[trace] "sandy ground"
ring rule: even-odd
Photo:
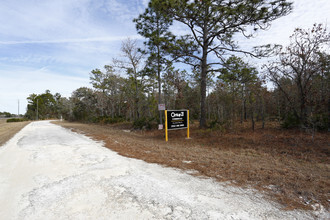
[[[211,179],[204,179],[192,176],[179,170],[165,168],[155,164],[149,164],[139,160],[123,157],[103,147],[102,143],[96,142],[85,136],[75,133],[46,121],[31,123],[24,128],[0,149],[0,219],[7,219],[311,219],[316,218],[325,219],[329,218],[326,212],[310,213],[294,211],[284,211],[277,205],[266,200],[256,191],[229,186],[216,182]]]

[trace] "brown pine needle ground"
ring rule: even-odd
[[[265,129],[258,129],[253,133],[247,123],[231,131],[225,132],[197,129],[197,123],[190,128],[192,139],[185,139],[186,130],[169,131],[169,141],[165,143],[164,131],[130,131],[130,124],[104,125],[87,124],[63,122],[55,122],[62,126],[87,135],[95,139],[104,141],[106,146],[124,156],[141,159],[147,162],[188,170],[192,170],[192,174],[215,178],[219,181],[229,181],[243,187],[253,187],[284,205],[284,209],[318,209],[320,204],[329,210],[330,180],[329,133],[317,133],[313,139],[309,133],[293,130],[283,130],[275,126]]]

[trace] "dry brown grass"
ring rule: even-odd
[[[197,171],[197,175],[212,177],[220,181],[229,181],[243,187],[253,187],[284,205],[284,209],[312,209],[315,204],[321,204],[329,210],[330,177],[329,140],[329,133],[317,133],[313,140],[308,133],[292,130],[282,130],[275,126],[265,129],[258,129],[253,133],[247,124],[237,127],[234,131],[224,132],[205,130],[199,130],[196,122],[191,128],[191,139],[185,139],[185,130],[169,131],[169,140],[166,144],[164,137],[164,131],[139,131],[127,132],[130,124],[112,125],[91,125],[76,123],[56,122],[60,125],[88,135],[95,139],[104,141],[107,147],[125,156],[141,159],[147,162],[156,163],[177,168]]]
[[[11,138],[19,131],[29,123],[30,122],[18,122],[6,123],[6,119],[0,119],[0,146],[4,145],[7,141]]]

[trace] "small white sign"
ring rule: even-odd
[[[158,126],[158,130],[162,130],[163,128],[163,124],[159,124]]]
[[[158,109],[159,111],[164,110],[165,110],[165,104],[158,104]]]

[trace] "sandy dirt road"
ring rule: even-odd
[[[278,205],[268,202],[259,194],[252,190],[242,189],[215,182],[211,179],[205,179],[194,177],[182,171],[169,168],[165,168],[155,164],[149,164],[139,160],[123,157],[103,147],[102,143],[96,142],[85,136],[75,133],[46,121],[30,123],[0,149],[0,219],[144,219],[312,219],[316,217],[310,214],[294,211],[282,211]],[[327,217],[319,215],[319,218]]]

